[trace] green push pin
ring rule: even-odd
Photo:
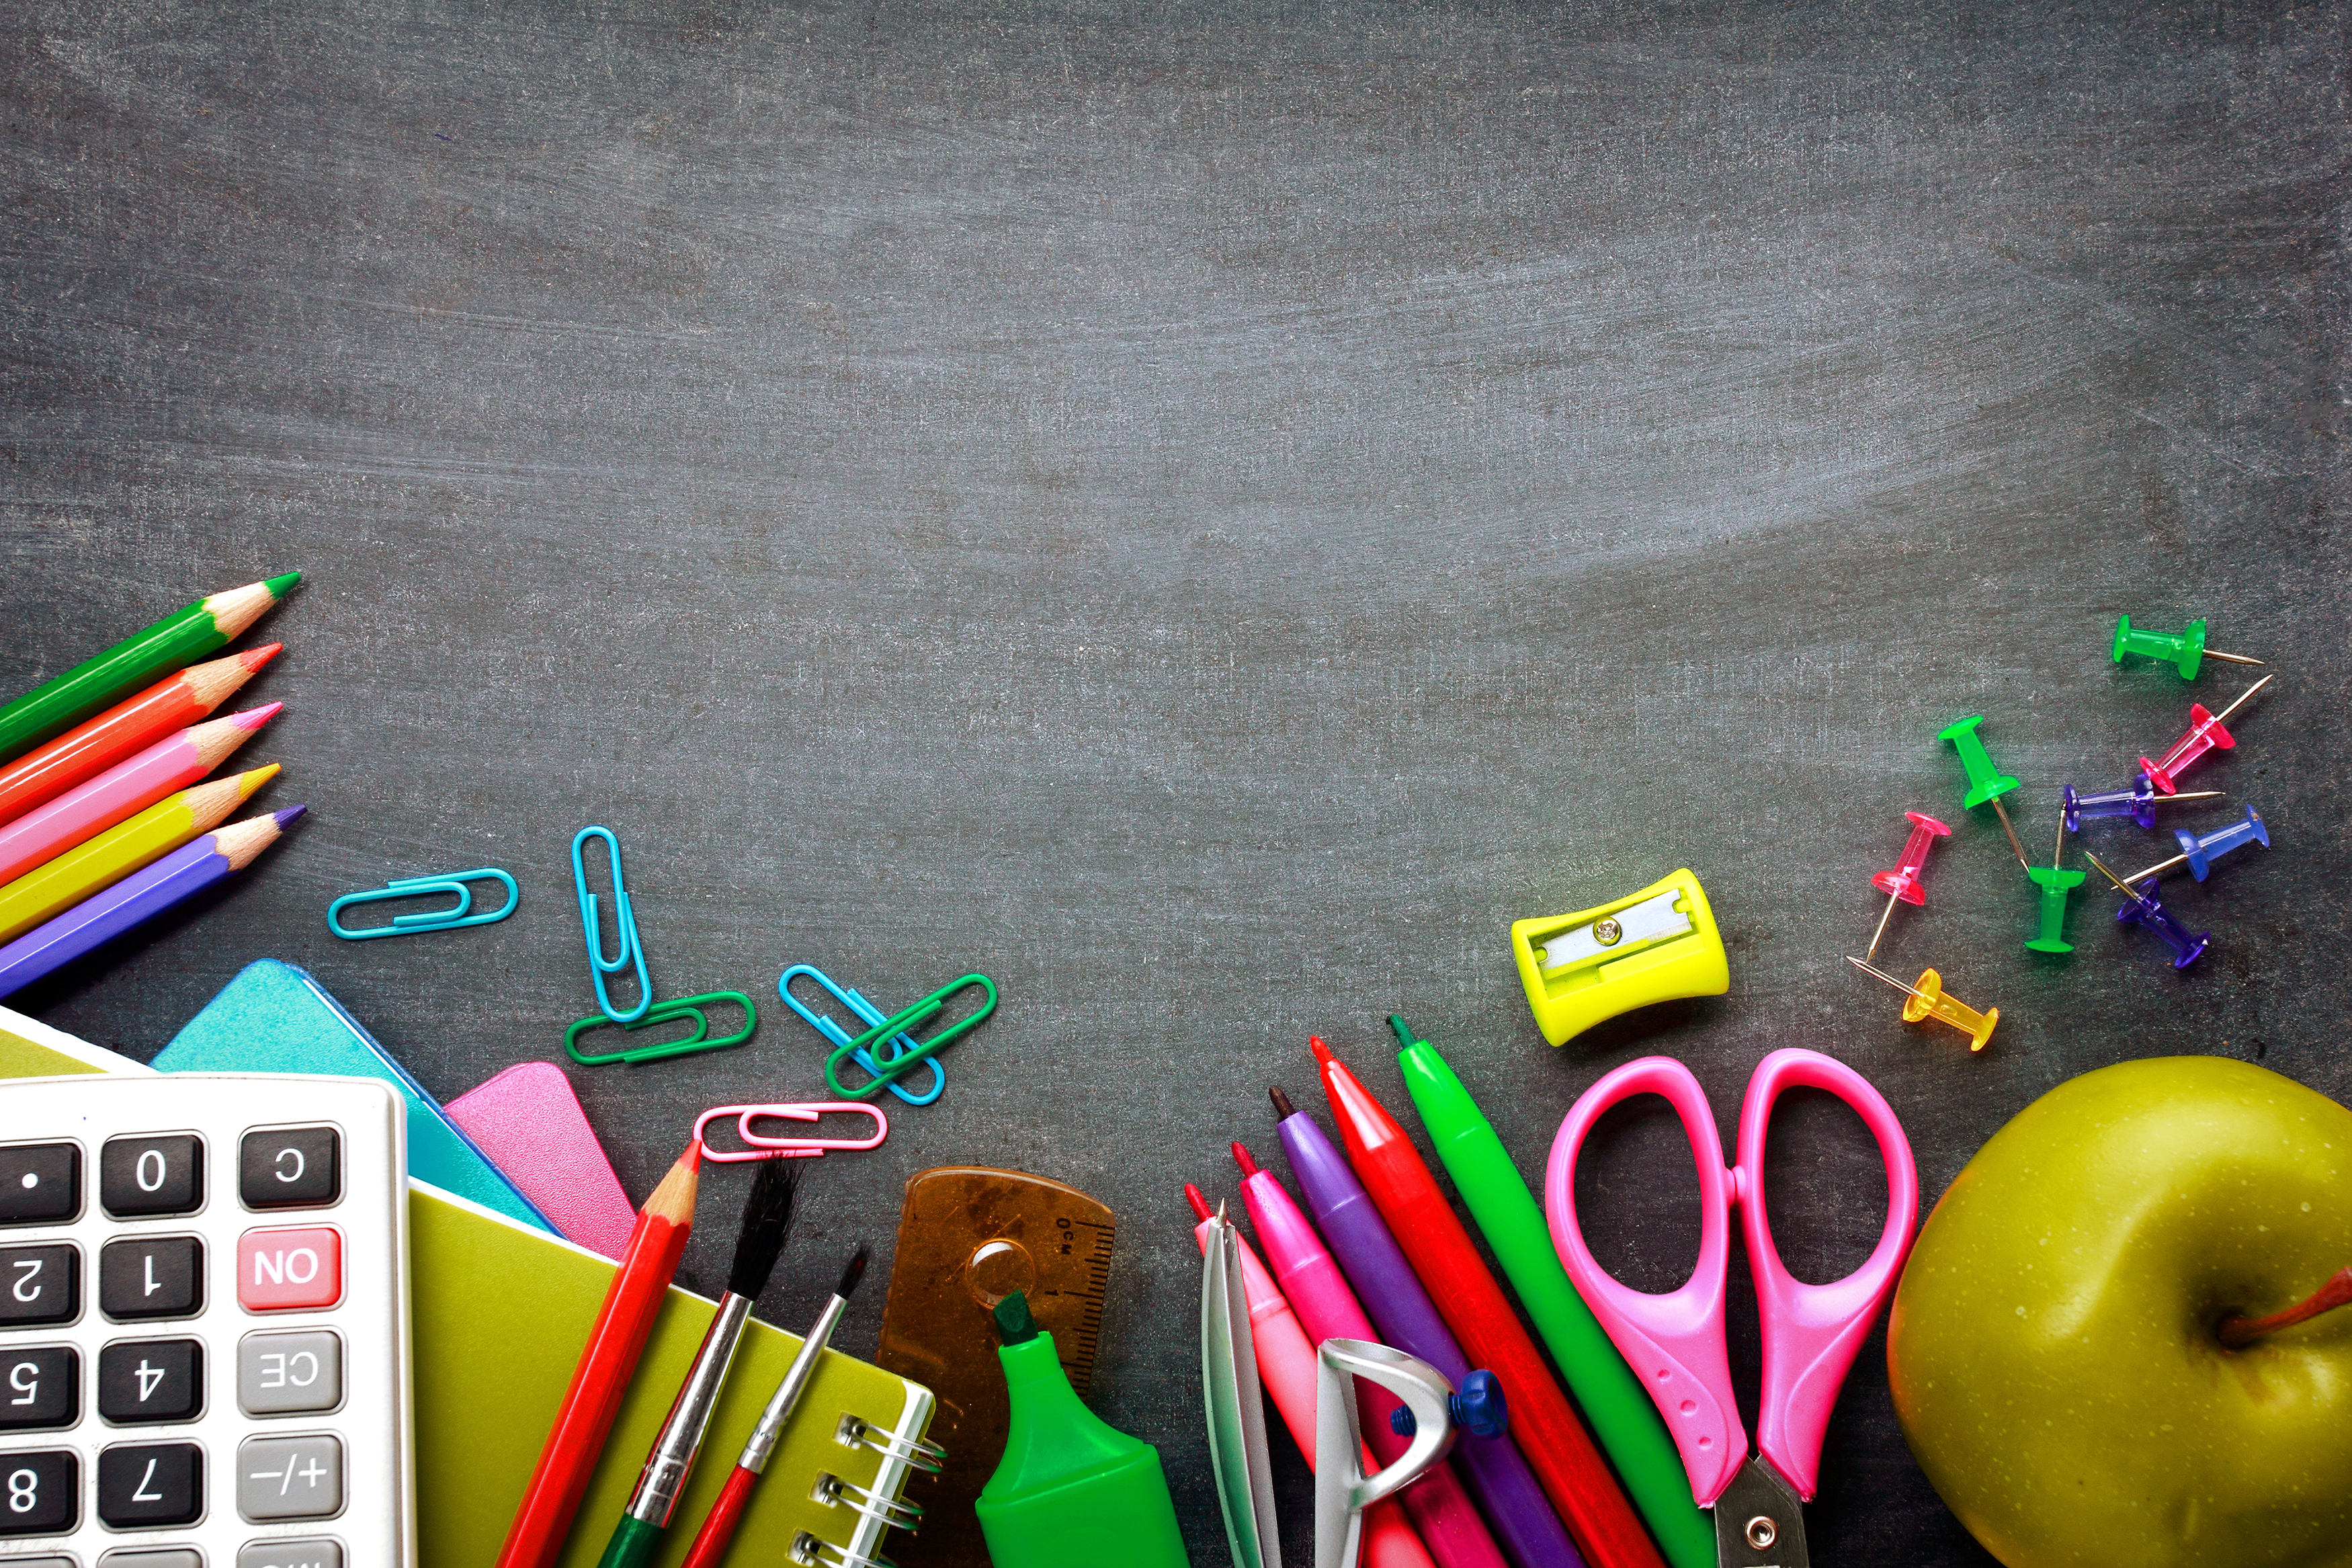
[[[2204,657],[2231,663],[2260,666],[2263,661],[2209,649],[2205,645],[2205,620],[2191,621],[2182,633],[2171,634],[2133,628],[2126,613],[2119,616],[2112,648],[2112,662],[2121,665],[2130,654],[2174,664],[2183,680],[2194,679]]]
[[[2031,951],[2061,956],[2074,951],[2073,946],[2063,939],[2063,926],[2067,910],[2069,893],[2085,881],[2086,873],[2052,868],[2027,867],[2027,874],[2040,890],[2040,923],[2038,935],[2023,944]]]
[[[1954,745],[1970,786],[1963,798],[1963,808],[1971,810],[1990,803],[1993,807],[2021,866],[2031,867],[1999,797],[2019,787],[2019,779],[1999,774],[1976,728],[1984,719],[1980,714],[1959,720],[1939,732],[1938,738]]]

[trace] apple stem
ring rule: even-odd
[[[2239,1349],[2261,1337],[2304,1322],[2333,1309],[2352,1303],[2352,1266],[2348,1266],[2332,1277],[2306,1301],[2284,1311],[2257,1320],[2232,1314],[2220,1325],[2219,1334],[2222,1343],[2230,1349]]]

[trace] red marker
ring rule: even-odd
[[[1319,1038],[1310,1038],[1347,1156],[1468,1360],[1493,1372],[1504,1387],[1517,1444],[1592,1568],[1663,1568],[1662,1559],[1464,1228],[1402,1127]]]

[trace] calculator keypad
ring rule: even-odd
[[[185,1236],[140,1237],[110,1242],[101,1249],[99,1270],[100,1311],[117,1322],[189,1316],[200,1311],[204,1301],[204,1248],[201,1239]]]
[[[203,1344],[193,1338],[108,1343],[100,1352],[98,1364],[97,1403],[101,1419],[115,1425],[189,1421],[200,1413],[203,1404]]]
[[[0,1349],[0,1432],[71,1427],[79,1417],[79,1356],[74,1347],[63,1345],[32,1345]]]
[[[194,1443],[155,1443],[116,1446],[100,1450],[98,1467],[98,1512],[103,1522],[116,1529],[134,1529],[189,1523],[204,1514],[204,1451]]]
[[[199,1209],[204,1200],[202,1138],[190,1134],[114,1137],[102,1145],[100,1162],[100,1197],[106,1213],[118,1218],[184,1214]]]
[[[79,1315],[80,1260],[79,1250],[69,1244],[0,1246],[0,1329],[71,1322]]]
[[[0,1568],[415,1568],[408,1453],[404,1255],[406,1197],[398,1096],[388,1085],[348,1079],[199,1075],[0,1081]]]

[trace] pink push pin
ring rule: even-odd
[[[2141,758],[2138,765],[2157,790],[2168,796],[2178,792],[2176,779],[2210,750],[2233,748],[2234,739],[2223,726],[2226,719],[2276,676],[2267,675],[2241,695],[2218,716],[2210,713],[2201,704],[2192,704],[2189,728],[2157,760]]]
[[[1875,874],[1871,881],[1874,888],[1888,894],[1888,902],[1864,956],[1873,958],[1897,900],[1916,906],[1924,904],[1923,870],[1933,843],[1937,838],[1949,836],[1951,829],[1938,821],[1915,810],[1905,813],[1913,829],[1903,849],[1897,867]]]

